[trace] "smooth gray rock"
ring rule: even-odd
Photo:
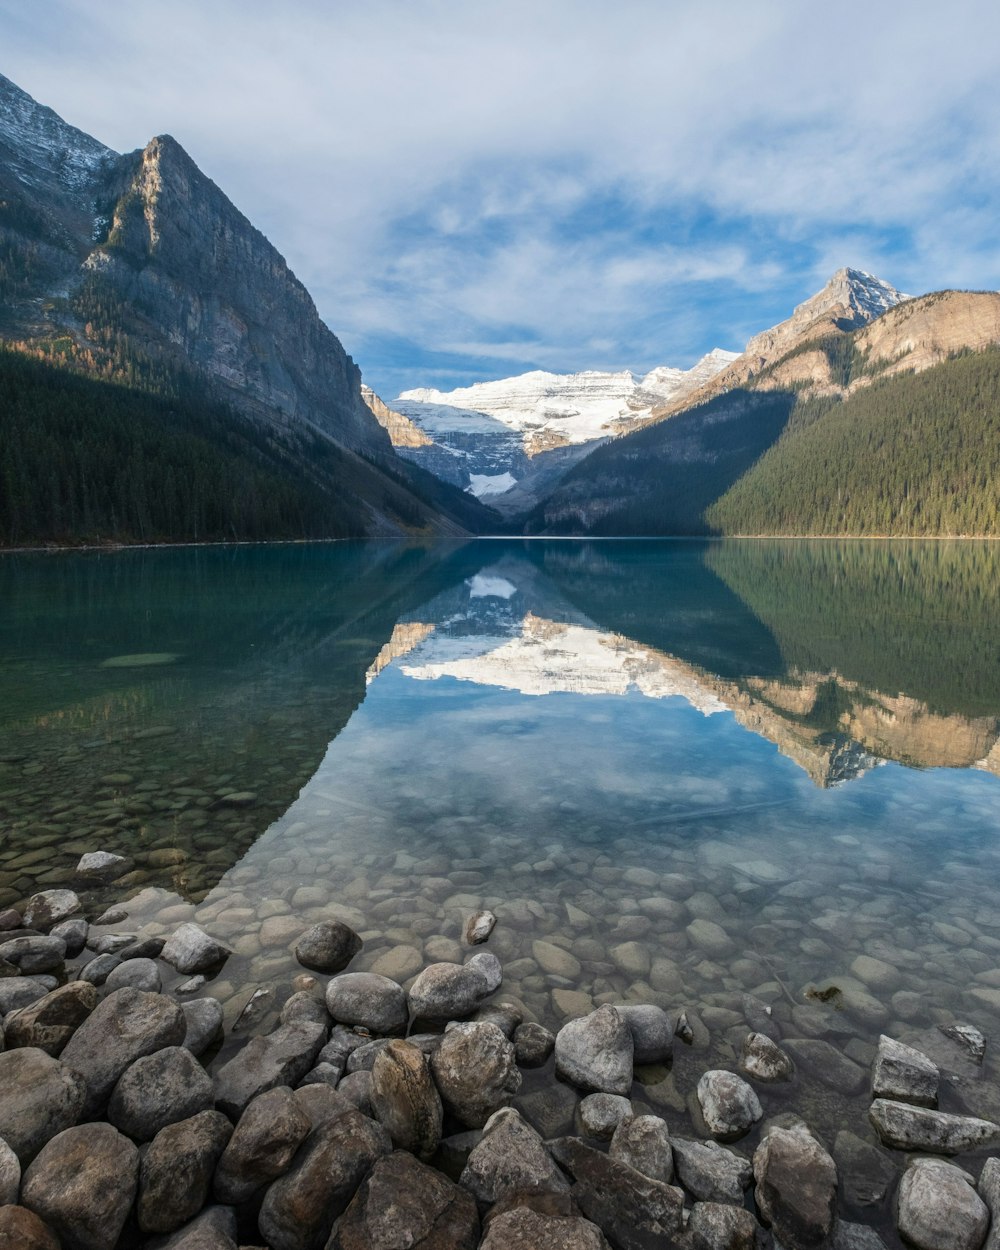
[[[35,894],[29,898],[23,917],[24,927],[46,932],[54,925],[68,918],[81,910],[81,902],[75,892],[67,889],[48,889]]]
[[[753,1180],[753,1168],[748,1160],[714,1141],[702,1142],[673,1137],[671,1142],[676,1173],[681,1184],[694,1198],[703,1202],[742,1204],[744,1193]]]
[[[159,970],[154,960],[147,958],[124,959],[107,976],[105,984],[109,990],[130,986],[149,992],[159,992],[162,987],[162,983]]]
[[[16,937],[0,944],[0,959],[18,968],[22,975],[29,976],[40,973],[61,972],[63,968],[66,954],[66,944],[63,939],[50,935]]]
[[[52,927],[49,935],[59,938],[66,943],[66,958],[74,958],[82,952],[86,945],[89,932],[89,925],[86,919],[82,917],[73,917],[60,922]]]
[[[475,1202],[471,1195],[439,1172],[419,1162],[408,1153],[399,1150],[377,1161],[334,1228],[327,1250],[428,1250],[475,1250],[479,1243],[479,1220]]]
[[[21,1048],[0,1054],[0,1136],[17,1155],[23,1167],[30,1163],[45,1144],[66,1129],[76,1125],[83,1111],[86,1095],[86,1083],[80,1075],[60,1061],[36,1048]]]
[[[648,1177],[669,1184],[674,1180],[674,1164],[670,1138],[667,1123],[659,1117],[651,1115],[642,1115],[621,1123],[614,1131],[609,1150],[609,1156]]]
[[[85,880],[102,883],[109,883],[131,871],[136,864],[132,858],[102,851],[84,853],[76,867],[76,874]]]
[[[466,962],[464,966],[482,973],[486,981],[487,994],[491,994],[500,988],[503,980],[503,970],[501,962],[494,954],[487,952],[481,952],[470,957]]]
[[[14,1204],[18,1201],[21,1178],[21,1165],[17,1155],[12,1148],[4,1139],[0,1138],[0,1206]],[[0,1247],[4,1243],[0,1237]]]
[[[495,1024],[509,1040],[513,1040],[516,1031],[523,1021],[523,1011],[514,1003],[501,1001],[494,1003],[485,1003],[476,1010],[471,1019],[475,1021]]]
[[[633,1109],[629,1100],[619,1095],[600,1093],[594,1093],[583,1098],[577,1108],[578,1119],[585,1135],[601,1140],[610,1140],[619,1126],[633,1119]]]
[[[516,1059],[519,1066],[527,1068],[541,1067],[553,1052],[555,1044],[555,1035],[541,1025],[533,1022],[518,1025],[513,1034]]]
[[[296,1156],[291,1168],[268,1187],[261,1207],[258,1225],[261,1233],[271,1250],[321,1250],[329,1238],[334,1221],[345,1211],[363,1179],[378,1159],[391,1153],[391,1142],[384,1129],[352,1109],[316,1127]]]
[[[186,1031],[186,1021],[180,1006],[169,997],[126,987],[113,992],[101,1002],[71,1037],[62,1054],[63,1063],[81,1073],[87,1085],[87,1097],[83,1112],[83,1118],[91,1118],[103,1111],[114,1087],[126,1069],[137,1060],[167,1047],[181,1045]]]
[[[520,1087],[522,1079],[516,1063],[514,1047],[494,1024],[467,1022],[454,1025],[445,1033],[430,1059],[431,1071],[445,1107],[463,1124],[471,1128],[482,1127],[493,1113],[509,1103]]]
[[[28,1168],[22,1181],[21,1202],[45,1221],[59,1236],[65,1250],[114,1250],[123,1229],[136,1194],[139,1168],[139,1154],[132,1142],[107,1123],[89,1123],[67,1129],[48,1142]]]
[[[485,1210],[512,1192],[568,1192],[569,1184],[553,1160],[537,1132],[512,1108],[503,1108],[492,1115],[485,1124],[481,1139],[472,1149],[460,1178],[460,1184],[472,1194],[481,1208]]]
[[[706,1125],[713,1136],[721,1140],[733,1140],[746,1134],[754,1124],[762,1118],[763,1113],[757,1094],[742,1078],[727,1070],[710,1070],[702,1075],[697,1085],[697,1096]]]
[[[25,1007],[42,998],[55,987],[36,977],[20,976],[11,976],[0,978],[0,1018],[11,1012]]]
[[[686,1229],[692,1250],[764,1250],[772,1244],[751,1212],[740,1206],[710,1202],[696,1202],[692,1208]]]
[[[891,1186],[895,1185],[897,1177],[896,1169],[884,1150],[846,1130],[841,1130],[836,1137],[833,1150],[833,1157],[838,1170],[840,1192],[856,1207],[878,1207],[884,1200]]]
[[[393,1039],[377,1056],[371,1070],[369,1099],[376,1118],[387,1130],[396,1149],[407,1151],[425,1160],[434,1155],[441,1138],[443,1114],[442,1101],[431,1075],[427,1059],[419,1049],[400,1039]]]
[[[184,922],[176,929],[163,946],[160,957],[182,974],[193,974],[215,968],[225,962],[232,953],[231,948],[207,934],[201,927],[191,922]]]
[[[861,1224],[845,1221],[837,1220],[830,1243],[831,1250],[887,1250],[885,1243],[873,1228]]]
[[[341,972],[362,949],[362,938],[349,926],[335,919],[316,923],[300,937],[295,947],[296,960],[306,968],[328,974]]]
[[[279,1085],[295,1086],[313,1066],[316,1058],[326,1039],[326,1030],[321,1025],[303,1021],[280,1026],[269,1035],[253,1038],[230,1060],[215,1073],[214,1084],[216,1105],[234,1121],[238,1119],[250,1102],[260,1094]]]
[[[181,1045],[164,1049],[135,1061],[123,1074],[115,1086],[108,1104],[107,1117],[110,1123],[137,1142],[148,1141],[168,1125],[191,1117],[211,1108],[213,1103],[213,1083],[209,1076],[190,1052]]]
[[[331,1028],[332,1020],[324,1002],[308,990],[293,993],[283,1005],[280,1015],[280,1023],[284,1024],[304,1020],[321,1024],[327,1029]]]
[[[111,953],[107,953],[98,956],[85,964],[78,974],[78,980],[86,981],[96,986],[104,985],[108,976],[122,961],[118,955]]]
[[[926,1107],[936,1107],[940,1074],[936,1065],[924,1053],[882,1034],[879,1039],[878,1049],[872,1067],[872,1094],[874,1098],[887,1098]]]
[[[980,1250],[986,1235],[990,1218],[988,1209],[960,1169],[941,1160],[918,1159],[909,1166],[900,1183],[897,1198],[897,1226],[901,1236],[918,1250]]]
[[[632,1086],[634,1043],[625,1015],[613,1006],[602,1006],[583,1018],[571,1020],[558,1031],[555,1044],[556,1072],[562,1078],[587,1091],[628,1095]]]
[[[365,1115],[373,1116],[374,1112],[371,1102],[371,1073],[367,1071],[359,1071],[342,1077],[337,1086],[337,1092]]]
[[[358,1025],[377,1035],[389,1035],[401,1033],[405,1030],[408,1019],[406,995],[401,986],[385,977],[370,973],[344,973],[332,978],[326,988],[326,1005],[334,1020],[345,1025]]]
[[[623,1005],[616,1008],[625,1016],[633,1041],[633,1063],[640,1065],[669,1062],[673,1054],[674,1020],[661,1008],[654,1005]]]
[[[986,1147],[1000,1139],[1000,1126],[993,1122],[973,1117],[955,1115],[884,1099],[876,1099],[869,1110],[869,1118],[884,1144],[901,1150],[923,1150],[932,1153],[949,1155]]]
[[[181,1004],[186,1024],[183,1046],[196,1057],[200,1056],[222,1037],[224,1020],[222,1004],[214,998],[200,998],[186,1001]]]
[[[756,1184],[755,1195],[761,1218],[771,1229],[776,1239],[792,1250],[821,1245],[831,1234],[835,1220],[838,1177],[834,1161],[820,1144],[804,1127],[792,1129],[774,1128],[764,1137],[753,1156],[753,1171]]]
[[[214,1177],[214,1195],[219,1202],[237,1205],[250,1199],[256,1191],[286,1172],[297,1151],[313,1128],[313,1120],[301,1100],[285,1086],[278,1086],[253,1099],[241,1116],[220,1158]]]
[[[407,995],[410,1017],[415,1020],[455,1020],[470,1015],[491,992],[486,975],[471,963],[465,965],[443,962],[429,965],[415,979]]]
[[[212,1206],[205,1209],[193,1219],[173,1233],[147,1243],[143,1250],[238,1250],[236,1241],[237,1231],[236,1215],[232,1208],[221,1206]]]
[[[72,982],[49,993],[7,1019],[4,1026],[7,1048],[36,1047],[55,1057],[60,1054],[76,1030],[97,1006],[98,997],[96,989],[87,982]]]
[[[847,1095],[857,1094],[865,1089],[868,1078],[865,1070],[828,1042],[818,1038],[786,1038],[783,1042],[783,1049],[789,1053],[796,1064],[836,1092]]]
[[[742,1072],[753,1079],[765,1083],[789,1081],[794,1074],[794,1065],[790,1057],[768,1036],[762,1033],[754,1032],[747,1035],[742,1045],[737,1065]]]
[[[232,1125],[222,1113],[207,1109],[192,1117],[163,1127],[153,1138],[141,1161],[137,1209],[139,1227],[146,1233],[171,1233],[198,1214],[208,1198],[216,1166],[233,1132]]]

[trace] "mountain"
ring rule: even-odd
[[[525,502],[543,486],[547,488],[600,441],[643,425],[657,406],[694,392],[735,358],[735,354],[716,349],[687,371],[662,365],[639,377],[628,371],[612,372],[589,371],[564,375],[539,371],[444,392],[427,387],[405,391],[392,402],[392,409],[428,436],[432,443],[417,449],[410,443],[402,454],[509,513],[525,507]]]
[[[733,363],[677,413],[658,413],[645,428],[597,449],[561,481],[527,519],[528,532],[618,534],[720,533],[851,534],[997,534],[1000,518],[994,486],[1000,463],[1000,293],[943,291],[893,304],[871,319],[894,289],[873,279],[866,281],[867,303],[861,301],[854,271],[844,270],[787,322],[750,341],[758,350]],[[858,306],[852,310],[844,298],[852,293]],[[714,394],[727,377],[732,385]]]
[[[131,391],[213,411],[212,422],[226,424],[218,408],[226,408],[233,440],[250,440],[275,474],[311,479],[338,517],[332,533],[385,534],[419,531],[460,533],[488,521],[489,513],[396,458],[389,439],[361,397],[359,370],[320,317],[311,298],[277,251],[170,136],[159,136],[140,151],[121,156],[65,122],[0,76],[0,340],[47,363],[129,387]],[[190,537],[184,528],[157,537]]]

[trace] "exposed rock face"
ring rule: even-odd
[[[401,1040],[393,1040],[376,1058],[371,1071],[370,1099],[376,1117],[388,1131],[395,1145],[424,1159],[433,1155],[440,1141],[443,1113],[441,1099],[432,1079],[426,1058],[418,1048]]]
[[[472,1150],[461,1178],[461,1184],[472,1193],[483,1209],[490,1206],[512,1192],[567,1192],[568,1185],[536,1131],[513,1108],[505,1108],[493,1114],[486,1123],[481,1140]]]
[[[938,1067],[925,1055],[913,1048],[882,1034],[872,1069],[872,1092],[874,1097],[904,1101],[927,1107],[936,1107],[939,1076]]]
[[[430,446],[434,440],[407,417],[391,408],[367,385],[361,384],[361,397],[378,422],[386,431],[394,447],[416,448]]]

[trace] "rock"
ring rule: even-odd
[[[546,1062],[554,1049],[555,1037],[549,1030],[534,1022],[520,1024],[515,1030],[513,1037],[516,1059],[519,1066],[529,1068],[541,1067]]]
[[[442,1101],[431,1075],[427,1060],[419,1049],[397,1038],[378,1054],[372,1067],[369,1093],[371,1105],[377,1119],[387,1130],[395,1146],[426,1160],[434,1154],[440,1141],[443,1115]]]
[[[823,1083],[839,1093],[850,1095],[860,1093],[867,1085],[866,1071],[829,1043],[821,1039],[789,1039],[784,1040],[783,1047],[792,1057],[795,1062]]]
[[[578,959],[562,947],[543,940],[534,940],[532,944],[532,955],[542,971],[553,976],[561,977],[569,981],[577,981],[581,976],[582,968]]]
[[[41,999],[55,987],[39,978],[13,975],[0,978],[0,1017],[21,1009]]]
[[[156,1133],[141,1160],[137,1209],[139,1227],[146,1233],[167,1233],[175,1231],[199,1213],[208,1198],[215,1168],[233,1132],[232,1126],[225,1116],[213,1110],[206,1110],[190,1118],[168,1125]]]
[[[648,1177],[573,1138],[562,1137],[549,1144],[555,1160],[575,1179],[571,1194],[583,1214],[601,1228],[613,1245],[624,1250],[648,1250],[651,1245],[672,1244],[672,1236],[680,1231],[682,1222],[683,1196],[680,1190]]]
[[[621,1096],[603,1093],[595,1093],[583,1098],[576,1110],[585,1135],[602,1140],[610,1140],[619,1126],[633,1118],[632,1106],[629,1100]]]
[[[1000,1245],[1000,1158],[994,1156],[987,1159],[983,1165],[978,1184],[978,1191],[988,1207],[991,1217],[990,1231],[983,1250],[997,1250]]]
[[[419,1250],[475,1250],[479,1243],[479,1220],[475,1202],[471,1195],[437,1171],[424,1165],[402,1150],[377,1161],[334,1228],[327,1250],[398,1250],[403,1247]]]
[[[494,1113],[485,1124],[481,1140],[473,1147],[460,1178],[460,1184],[473,1195],[482,1210],[491,1206],[511,1192],[568,1192],[569,1185],[550,1155],[538,1133],[512,1108],[505,1108]]]
[[[154,1054],[136,1060],[123,1074],[114,1088],[107,1108],[107,1118],[117,1128],[137,1142],[148,1141],[167,1125],[189,1118],[211,1108],[213,1103],[213,1081],[190,1052],[182,1046],[163,1048]]]
[[[211,937],[199,926],[191,922],[185,922],[178,927],[165,943],[161,952],[161,958],[182,974],[193,974],[216,968],[226,961],[232,953],[231,948]]]
[[[697,1096],[706,1125],[713,1136],[722,1140],[732,1140],[742,1136],[762,1117],[763,1111],[755,1092],[741,1077],[725,1070],[710,1070],[702,1075],[697,1085]]]
[[[794,1065],[788,1055],[769,1037],[761,1033],[754,1032],[747,1035],[742,1045],[738,1062],[739,1070],[756,1080],[767,1083],[791,1080],[794,1073]]]
[[[52,1228],[63,1244],[64,1250],[114,1250],[123,1229],[136,1194],[140,1156],[133,1143],[107,1123],[89,1123],[64,1130],[45,1145],[26,1171],[22,1185],[21,1203],[35,1212]]]
[[[52,926],[80,911],[81,907],[80,899],[73,891],[66,889],[51,889],[34,894],[29,898],[23,917],[23,923],[25,927],[47,932]]]
[[[332,1023],[330,1015],[324,1002],[309,991],[297,991],[287,999],[280,1013],[280,1023],[285,1024],[298,1021],[308,1021],[321,1024],[325,1029],[329,1029]]]
[[[96,989],[88,982],[72,982],[53,991],[26,1007],[4,1023],[7,1047],[35,1047],[54,1057],[60,1054],[76,1030],[97,1006],[98,997]]]
[[[972,1117],[950,1114],[883,1099],[875,1099],[869,1111],[869,1118],[884,1144],[902,1150],[923,1150],[933,1153],[951,1155],[992,1145],[1000,1136],[1000,1126],[993,1122]]]
[[[218,1202],[237,1205],[249,1200],[256,1191],[285,1173],[299,1148],[313,1128],[313,1120],[300,1099],[285,1086],[279,1086],[255,1097],[242,1114],[220,1158],[214,1177],[214,1195]]]
[[[0,1207],[0,1250],[61,1250],[59,1242],[50,1228],[33,1212],[22,1206],[9,1205]]]
[[[214,998],[200,998],[187,1001],[181,1004],[186,1024],[186,1030],[182,1045],[196,1057],[200,1056],[222,1037],[224,1016],[222,1004]]]
[[[490,993],[486,976],[474,966],[447,963],[430,964],[413,982],[408,995],[409,1012],[412,1019],[453,1020],[469,1015]]]
[[[659,1117],[651,1115],[641,1115],[622,1123],[615,1129],[609,1150],[610,1157],[630,1167],[648,1177],[668,1184],[674,1180],[674,1166],[671,1141],[666,1123]]]
[[[890,993],[899,988],[900,976],[899,970],[893,965],[883,960],[866,955],[859,955],[851,965],[851,971],[856,978],[875,991]]]
[[[687,1228],[692,1250],[763,1250],[766,1243],[763,1230],[751,1212],[738,1206],[709,1202],[696,1202],[692,1208]]]
[[[487,993],[491,994],[500,988],[503,981],[503,970],[501,962],[494,954],[487,952],[481,952],[470,957],[466,962],[464,966],[481,973],[485,977]]]
[[[522,1023],[524,1014],[522,1009],[514,1003],[508,1002],[499,1002],[495,1003],[487,1003],[479,1007],[473,1015],[472,1020],[476,1022],[495,1024],[508,1040],[513,1040],[515,1032]]]
[[[597,1225],[579,1215],[578,1209],[568,1195],[514,1196],[509,1201],[500,1203],[489,1214],[485,1223],[485,1234],[479,1250],[609,1250],[608,1243]]]
[[[76,1072],[37,1048],[20,1048],[0,1054],[0,1136],[12,1149],[24,1168],[49,1140],[77,1123],[82,1113],[86,1097],[86,1083]]]
[[[989,1211],[961,1170],[940,1160],[918,1159],[910,1165],[901,1180],[897,1197],[897,1226],[901,1236],[920,1250],[980,1250],[989,1224]]]
[[[762,1218],[779,1241],[790,1250],[797,1250],[820,1245],[830,1236],[834,1224],[837,1190],[837,1171],[833,1160],[816,1139],[804,1127],[792,1129],[773,1128],[753,1153],[753,1173],[756,1181],[755,1198]]]
[[[753,1180],[753,1170],[748,1160],[714,1141],[702,1142],[677,1138],[672,1138],[674,1164],[679,1181],[693,1197],[704,1202],[742,1204],[744,1192]]]
[[[980,1030],[971,1025],[962,1023],[957,1023],[949,1026],[938,1025],[939,1029],[942,1034],[962,1047],[974,1062],[981,1064],[985,1055],[986,1039]]]
[[[367,1071],[359,1071],[342,1077],[337,1086],[337,1092],[365,1115],[373,1116],[373,1109],[371,1103],[371,1073]]]
[[[375,1034],[389,1035],[405,1031],[408,1019],[406,996],[401,986],[387,978],[368,973],[345,973],[333,978],[326,987],[326,1005],[334,1020],[344,1024],[360,1026]]]
[[[121,962],[109,972],[105,982],[108,989],[113,990],[128,986],[149,992],[159,992],[162,986],[159,970],[154,960],[147,958],[132,958]]]
[[[692,945],[699,948],[711,959],[719,959],[729,957],[734,951],[734,943],[721,926],[715,922],[704,918],[697,918],[686,926],[686,933]]]
[[[179,1005],[166,996],[126,987],[115,991],[102,1001],[75,1032],[62,1053],[63,1062],[83,1076],[87,1086],[87,1096],[83,1111],[83,1118],[91,1118],[103,1110],[114,1087],[126,1069],[137,1060],[162,1049],[182,1043],[186,1029],[185,1017]]]
[[[661,1008],[654,1005],[624,1005],[616,1008],[624,1015],[633,1039],[633,1063],[639,1065],[670,1062],[673,1049],[674,1022]]]
[[[84,853],[76,867],[76,874],[84,880],[107,884],[133,870],[135,862],[132,858],[101,851]]]
[[[86,945],[89,933],[89,924],[83,917],[75,917],[63,921],[53,926],[50,932],[50,936],[60,938],[66,945],[66,958],[74,958],[81,953]]]
[[[831,1250],[887,1250],[885,1243],[879,1235],[872,1228],[856,1223],[838,1220],[835,1226],[830,1243]]]
[[[110,953],[99,956],[87,963],[78,974],[78,980],[87,981],[96,986],[104,985],[109,974],[123,961],[116,955]]]
[[[52,971],[62,972],[66,953],[66,944],[63,939],[53,936],[34,935],[14,938],[0,944],[0,961],[5,961],[18,969],[22,975],[29,976]]]
[[[467,943],[471,945],[478,945],[486,942],[491,934],[496,923],[496,917],[490,910],[484,910],[469,917],[466,923],[464,936]]]
[[[391,1145],[386,1131],[353,1109],[316,1127],[298,1153],[291,1168],[268,1186],[261,1208],[258,1223],[261,1234],[272,1250],[323,1250],[334,1222],[346,1209],[363,1179],[379,1158],[390,1153]]]
[[[174,1233],[147,1243],[148,1250],[238,1250],[236,1243],[237,1225],[235,1214],[230,1207],[210,1206]]]
[[[514,1047],[494,1024],[469,1022],[455,1025],[447,1030],[430,1060],[431,1070],[445,1107],[463,1124],[472,1128],[482,1127],[493,1113],[508,1104],[521,1085],[521,1075],[516,1065]]]
[[[585,1090],[628,1095],[632,1086],[634,1043],[626,1018],[618,1008],[605,1005],[580,1019],[570,1021],[559,1030],[555,1044],[556,1074]]]
[[[260,1094],[281,1085],[294,1086],[311,1069],[326,1038],[326,1030],[321,1025],[304,1021],[280,1026],[269,1035],[253,1038],[231,1059],[216,1072],[214,1080],[215,1101],[218,1108],[235,1121],[239,1118],[250,1102]]]
[[[887,1098],[932,1108],[937,1106],[937,1093],[940,1074],[936,1065],[920,1051],[881,1034],[878,1049],[872,1068],[872,1093],[874,1098]]]
[[[324,973],[337,973],[343,970],[362,949],[362,939],[352,928],[336,919],[318,922],[301,935],[295,947],[295,957],[306,968]]]
[[[841,1130],[835,1139],[833,1155],[838,1171],[840,1191],[853,1206],[879,1206],[885,1198],[890,1186],[895,1184],[896,1170],[885,1153],[874,1145],[845,1130]]]
[[[416,975],[422,969],[424,962],[422,952],[412,945],[406,944],[398,944],[381,953],[368,969],[372,974],[384,976],[393,981],[401,983]]]
[[[0,1138],[0,1206],[17,1203],[20,1188],[21,1176],[21,1164],[15,1152],[7,1142]]]

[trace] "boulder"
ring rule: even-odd
[[[714,1141],[702,1142],[676,1138],[671,1139],[675,1169],[680,1183],[697,1200],[710,1203],[731,1203],[742,1204],[744,1192],[753,1180],[753,1170],[748,1160]]]
[[[490,910],[484,910],[470,916],[466,922],[464,934],[466,942],[471,945],[478,945],[487,941],[496,923],[496,916]]]
[[[606,1004],[582,1018],[569,1021],[557,1033],[555,1045],[556,1072],[562,1078],[587,1091],[612,1093],[627,1096],[632,1086],[634,1043],[626,1018],[619,1009]]]
[[[951,1155],[992,1145],[1000,1136],[1000,1126],[993,1122],[973,1117],[945,1113],[885,1099],[875,1099],[869,1111],[869,1118],[884,1145],[903,1150],[920,1150],[938,1154]]]
[[[901,1180],[897,1196],[897,1226],[901,1236],[918,1250],[979,1250],[985,1238],[990,1219],[988,1208],[960,1169],[941,1160],[917,1159],[908,1167]]]
[[[485,1223],[485,1234],[479,1250],[609,1250],[608,1243],[600,1229],[595,1224],[581,1216],[578,1209],[568,1195],[524,1196],[517,1195],[508,1203],[500,1203],[489,1215]]]
[[[674,1020],[661,1008],[654,1005],[624,1005],[617,1008],[625,1016],[633,1041],[633,1063],[640,1065],[669,1062],[672,1056],[674,1032]]]
[[[400,1039],[393,1039],[377,1056],[371,1070],[369,1099],[376,1118],[386,1128],[396,1148],[408,1151],[422,1159],[428,1159],[434,1154],[440,1141],[443,1115],[442,1101],[431,1075],[427,1059],[418,1048]]]
[[[444,962],[429,965],[413,982],[408,995],[409,1012],[412,1019],[453,1020],[469,1015],[491,993],[486,975],[471,963],[464,965]]]
[[[72,1036],[62,1053],[63,1062],[81,1074],[88,1088],[82,1118],[91,1118],[103,1111],[114,1087],[126,1069],[137,1060],[167,1047],[181,1045],[186,1031],[185,1017],[179,1005],[169,997],[126,987],[113,992],[99,1004]]]
[[[755,1196],[761,1217],[771,1229],[776,1239],[790,1250],[798,1250],[821,1245],[831,1234],[835,1218],[838,1177],[834,1161],[816,1139],[803,1126],[792,1129],[774,1128],[764,1137],[753,1156],[753,1171],[756,1182]]]
[[[491,994],[500,988],[503,980],[503,970],[501,962],[494,954],[487,952],[481,952],[470,957],[466,962],[464,966],[481,973],[485,977],[487,994]]]
[[[183,1046],[197,1058],[222,1038],[224,1017],[222,1004],[214,998],[201,998],[186,1001],[181,1004],[186,1024]]]
[[[167,1233],[175,1231],[199,1213],[208,1198],[216,1166],[233,1132],[232,1126],[225,1116],[215,1110],[205,1110],[192,1117],[166,1126],[155,1135],[141,1160],[137,1209],[139,1227],[146,1233]]]
[[[313,1127],[313,1119],[300,1098],[285,1086],[279,1086],[255,1097],[244,1110],[220,1158],[214,1177],[214,1194],[218,1202],[237,1205],[250,1199],[257,1190],[283,1175]]]
[[[751,1212],[740,1206],[710,1202],[696,1202],[692,1208],[687,1227],[691,1250],[764,1250],[771,1245],[771,1240]]]
[[[377,1161],[334,1228],[326,1250],[396,1250],[404,1246],[412,1250],[476,1250],[479,1244],[479,1220],[475,1202],[471,1195],[437,1171],[424,1165],[403,1151],[398,1151]]]
[[[59,938],[66,943],[66,958],[74,958],[82,952],[86,945],[89,934],[89,925],[84,917],[73,917],[55,924],[50,931],[50,936]]]
[[[886,1098],[932,1108],[936,1107],[940,1074],[936,1065],[922,1052],[882,1034],[872,1068],[872,1094],[874,1098]]]
[[[553,1052],[555,1041],[555,1035],[538,1023],[528,1022],[517,1026],[513,1035],[516,1059],[519,1066],[527,1068],[541,1067]]]
[[[596,1093],[583,1098],[577,1107],[577,1115],[585,1135],[601,1140],[610,1140],[619,1126],[633,1119],[632,1105],[629,1100],[619,1095]]]
[[[20,1162],[15,1152],[7,1142],[0,1138],[0,1206],[17,1203],[19,1194],[22,1170]]]
[[[306,968],[328,974],[341,972],[361,950],[363,943],[359,935],[349,926],[337,920],[327,920],[315,924],[300,937],[295,947],[296,960]]]
[[[833,1156],[838,1171],[839,1189],[849,1203],[857,1207],[881,1206],[891,1186],[895,1185],[897,1173],[889,1155],[871,1142],[864,1140],[847,1130],[841,1130],[834,1141]]]
[[[0,1054],[0,1136],[16,1154],[22,1166],[26,1166],[50,1140],[79,1121],[86,1099],[86,1083],[80,1075],[57,1059],[36,1048],[21,1048]]]
[[[66,953],[66,942],[61,938],[53,936],[34,935],[17,937],[0,944],[0,960],[18,969],[22,976],[31,976],[42,973],[54,972],[58,973],[63,970]]]
[[[181,1045],[162,1049],[154,1054],[140,1058],[125,1071],[115,1086],[108,1104],[107,1118],[117,1128],[137,1142],[148,1141],[169,1124],[188,1119],[213,1106],[213,1082],[191,1053]]]
[[[756,1093],[742,1078],[726,1070],[710,1070],[702,1075],[697,1085],[697,1096],[704,1120],[711,1134],[720,1140],[733,1140],[746,1134],[755,1123],[762,1118],[763,1111]]]
[[[459,1183],[472,1194],[482,1210],[488,1208],[512,1192],[568,1192],[569,1185],[550,1155],[538,1133],[513,1108],[504,1108],[493,1114],[486,1123],[480,1141],[471,1149]]]
[[[215,1102],[218,1107],[233,1120],[237,1120],[251,1101],[260,1094],[281,1085],[295,1086],[311,1068],[326,1039],[326,1029],[321,1025],[304,1021],[282,1025],[268,1035],[253,1038],[231,1059],[216,1072],[214,1079]]]
[[[135,867],[134,859],[103,851],[84,853],[76,867],[76,875],[89,882],[109,883],[131,871]]]
[[[127,986],[150,992],[159,992],[162,987],[162,983],[158,966],[153,959],[140,957],[124,959],[108,974],[105,984],[110,991]]]
[[[488,1023],[468,1022],[454,1025],[447,1030],[431,1057],[431,1070],[444,1105],[462,1124],[472,1128],[482,1127],[494,1112],[507,1105],[520,1087],[522,1078],[516,1064],[514,1047],[496,1026]]]
[[[332,1020],[324,1002],[308,990],[301,990],[292,994],[283,1005],[279,1018],[282,1024],[305,1020],[322,1024],[327,1030],[332,1026]]]
[[[373,1116],[374,1112],[371,1103],[371,1073],[367,1071],[360,1071],[346,1075],[341,1078],[337,1086],[337,1092],[364,1114]]]
[[[60,1243],[50,1228],[33,1212],[22,1206],[9,1205],[0,1207],[0,1250],[61,1250]]]
[[[194,922],[185,922],[180,925],[164,944],[160,957],[182,974],[193,974],[216,968],[226,961],[233,951],[227,945],[213,938]]]
[[[855,1063],[834,1046],[820,1038],[789,1038],[784,1040],[783,1047],[791,1056],[795,1063],[827,1086],[844,1095],[858,1094],[866,1087],[867,1079],[865,1069]]]
[[[408,1019],[406,996],[401,986],[387,978],[369,973],[345,973],[334,977],[326,986],[326,1005],[334,1020],[343,1024],[360,1026],[375,1034],[384,1035],[398,1034],[405,1030]]]
[[[223,1206],[210,1206],[175,1232],[147,1243],[143,1250],[238,1250],[236,1241],[237,1225],[235,1213],[231,1208]]]
[[[140,1155],[132,1142],[107,1123],[89,1123],[66,1129],[46,1144],[28,1168],[23,1178],[21,1198],[22,1204],[32,1210],[51,1227],[62,1242],[64,1250],[114,1250],[123,1229],[136,1194]]]
[[[21,1009],[42,998],[57,986],[52,978],[29,977],[12,975],[0,977],[0,1017]]]
[[[72,982],[47,994],[42,998],[23,1008],[12,1018],[5,1022],[6,1046],[11,1047],[35,1047],[54,1057],[60,1054],[76,1030],[97,1006],[98,995],[94,986],[86,982]]]
[[[669,1184],[674,1180],[674,1167],[670,1136],[667,1125],[659,1116],[642,1115],[621,1123],[615,1130],[609,1150],[610,1157],[630,1167],[648,1177]]]
[[[29,899],[23,915],[24,927],[46,932],[54,925],[68,918],[81,910],[81,903],[76,893],[67,889],[50,889],[32,895]]]
[[[752,1032],[744,1039],[737,1065],[741,1072],[760,1082],[769,1083],[791,1080],[794,1073],[794,1064],[788,1055],[767,1035],[757,1032]]]
[[[267,1188],[257,1226],[271,1250],[321,1250],[326,1244],[334,1222],[346,1209],[362,1181],[378,1159],[390,1153],[391,1143],[384,1129],[352,1109],[315,1127],[297,1155],[291,1168]]]

